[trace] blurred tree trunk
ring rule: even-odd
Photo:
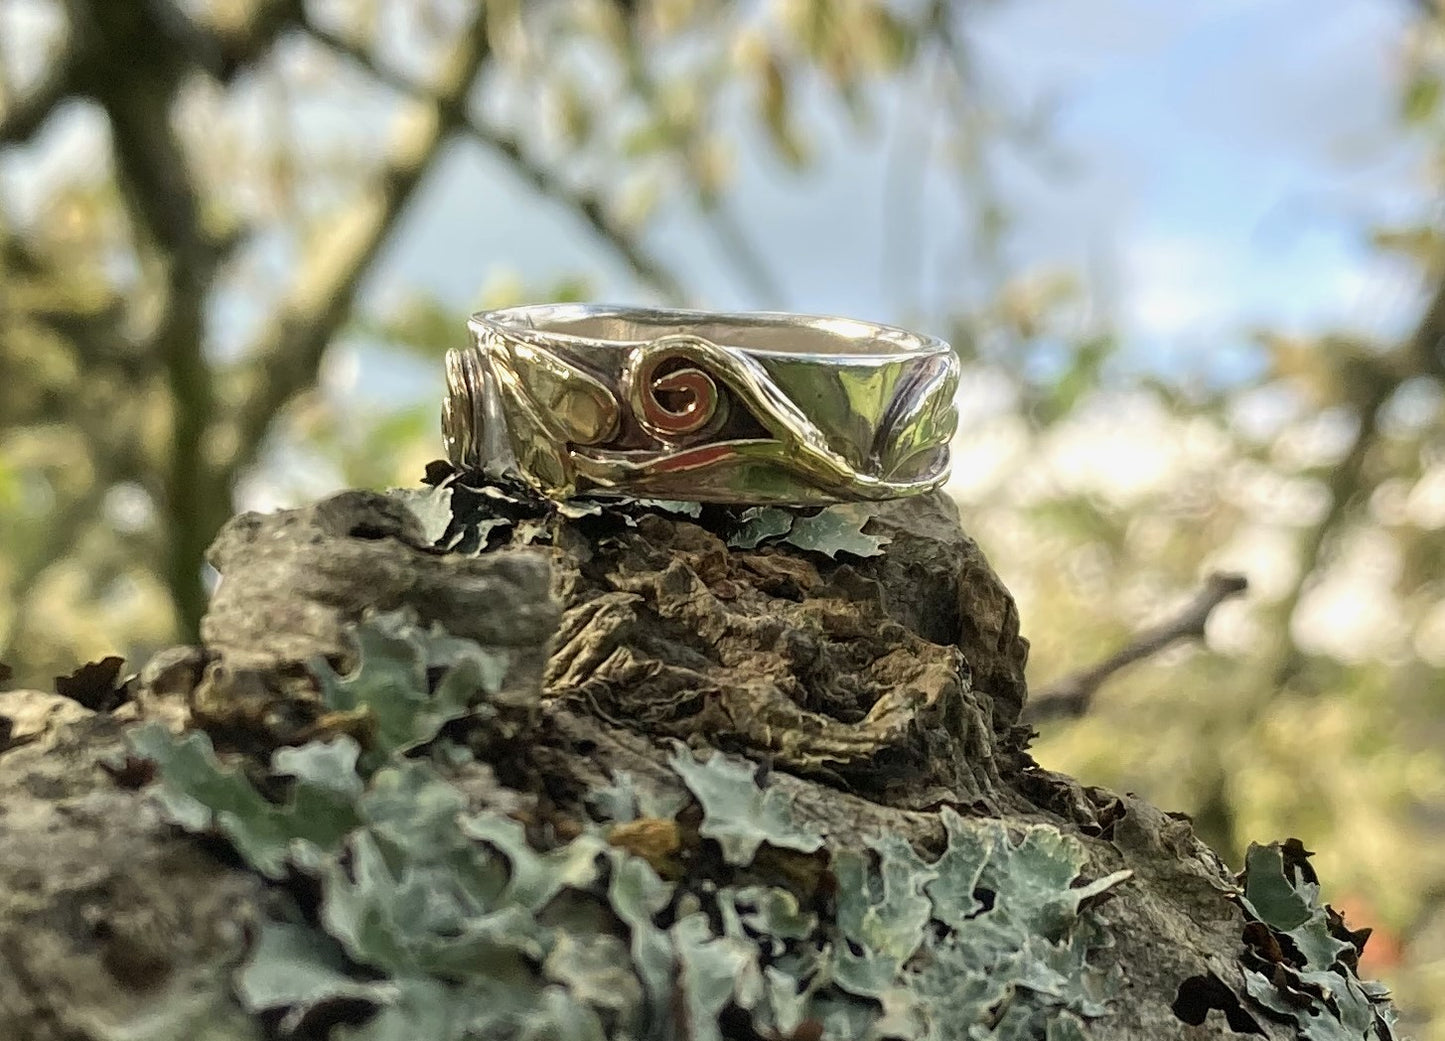
[[[358,208],[344,241],[324,244],[325,262],[299,274],[292,295],[250,353],[245,389],[239,400],[226,393],[207,353],[207,310],[219,267],[239,240],[238,229],[218,227],[216,216],[206,214],[199,181],[174,126],[179,95],[191,76],[207,69],[227,79],[239,73],[243,62],[264,56],[269,38],[301,23],[302,5],[294,2],[263,4],[239,39],[205,37],[171,4],[157,0],[122,5],[103,0],[76,0],[71,5],[75,53],[68,59],[70,93],[95,100],[109,121],[116,173],[137,251],[161,272],[157,288],[159,309],[134,351],[158,363],[169,407],[168,449],[160,466],[157,501],[164,505],[166,541],[160,570],[175,607],[180,634],[194,639],[205,605],[202,571],[205,549],[231,510],[230,493],[234,478],[255,461],[271,421],[292,398],[314,383],[322,354],[350,310],[360,280],[450,134],[464,119],[465,102],[488,55],[484,8],[479,7],[424,102],[424,108]]]

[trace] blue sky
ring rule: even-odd
[[[1423,143],[1401,135],[1396,114],[1401,57],[1411,12],[1405,0],[1014,0],[979,7],[971,37],[986,82],[1019,111],[1056,99],[1046,158],[1007,153],[994,171],[1014,216],[1004,255],[1011,270],[1062,268],[1081,271],[1135,358],[1181,371],[1243,372],[1253,363],[1248,331],[1257,326],[1300,332],[1341,327],[1379,336],[1399,336],[1413,319],[1420,292],[1407,268],[1373,253],[1363,235],[1371,223],[1416,219],[1426,213]],[[879,127],[859,137],[825,99],[809,101],[818,164],[804,175],[788,171],[744,134],[731,204],[779,278],[786,308],[930,324],[968,293],[970,263],[956,186],[945,168],[925,156],[911,225],[921,239],[915,252],[888,237],[890,178],[916,138],[916,83],[878,92]],[[622,300],[636,295],[628,277],[566,212],[536,198],[495,161],[464,145],[453,150],[373,283],[382,292],[421,284],[464,306],[487,279],[509,271],[538,286],[578,270],[592,272],[600,296]],[[661,219],[650,239],[708,307],[761,306],[718,259],[696,221],[680,211]]]
[[[1247,331],[1258,326],[1302,332],[1339,327],[1396,337],[1413,321],[1421,291],[1407,268],[1373,254],[1362,236],[1371,223],[1416,220],[1429,213],[1423,143],[1401,134],[1395,112],[1402,50],[1411,15],[1408,0],[998,0],[972,5],[969,34],[988,89],[1016,112],[1056,102],[1046,156],[1004,150],[992,169],[1013,217],[1003,255],[1010,272],[1065,268],[1083,273],[1099,311],[1118,328],[1133,358],[1178,372],[1244,372],[1252,362]],[[848,127],[834,103],[815,95],[806,102],[817,163],[803,175],[786,170],[743,128],[731,206],[776,273],[788,309],[920,324],[935,330],[978,282],[956,182],[938,155],[919,150],[919,82],[878,91],[876,129],[860,135]],[[626,273],[570,214],[519,184],[503,164],[467,144],[457,144],[435,174],[367,288],[376,300],[422,286],[460,307],[472,304],[487,281],[511,273],[534,287],[587,273],[601,298],[634,299],[636,290]],[[694,218],[678,210],[663,215],[649,235],[654,248],[674,265],[701,305],[730,308],[765,306],[729,271]],[[440,375],[390,363],[368,351],[345,369],[355,390],[393,400],[436,393]],[[73,114],[76,134],[52,127],[48,147],[76,157],[101,130],[93,118]],[[11,193],[39,185],[55,167],[21,155],[3,164]]]

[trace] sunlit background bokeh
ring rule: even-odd
[[[289,506],[340,487],[413,483],[439,450],[440,359],[475,307],[548,299],[592,299],[825,312],[900,323],[948,337],[964,357],[963,419],[950,491],[1020,603],[1038,687],[1099,659],[1187,600],[1213,569],[1246,572],[1252,594],[1215,612],[1205,645],[1176,648],[1111,681],[1082,720],[1047,723],[1035,750],[1044,764],[1193,814],[1201,834],[1235,865],[1248,841],[1300,836],[1314,849],[1329,899],[1375,931],[1365,968],[1393,983],[1417,1037],[1445,1040],[1445,311],[1441,200],[1445,198],[1445,15],[1431,0],[1052,0],[492,0],[0,0],[0,658],[29,686],[116,649],[134,658],[191,635],[205,600],[204,546],[235,509]]]

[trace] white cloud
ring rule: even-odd
[[[1126,238],[1121,247],[1120,298],[1122,324],[1129,335],[1166,341],[1192,336],[1203,327],[1215,326],[1229,319],[1236,306],[1238,276],[1230,260],[1228,245],[1202,236],[1139,234]]]

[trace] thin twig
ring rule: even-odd
[[[781,308],[784,303],[780,282],[775,276],[761,250],[751,241],[736,214],[722,198],[699,204],[700,214],[727,261],[753,294],[758,305],[770,308]]]
[[[761,306],[782,307],[785,297],[781,283],[772,271],[763,251],[756,246],[724,196],[708,191],[695,177],[692,186],[696,212],[717,246],[723,259]],[[624,54],[628,84],[643,102],[660,110],[666,107],[657,81],[650,70],[646,54],[636,33],[628,33]],[[673,130],[666,135],[664,148],[686,168],[691,164],[688,137]],[[702,89],[718,89],[722,86],[714,80]],[[712,28],[721,33],[721,27],[715,23]]]
[[[687,293],[662,262],[651,254],[634,235],[608,214],[600,196],[595,193],[576,190],[547,168],[526,156],[517,138],[469,118],[460,129],[480,143],[499,153],[510,162],[515,173],[528,182],[543,195],[561,202],[571,208],[626,264],[640,282],[669,304],[685,303]]]
[[[1118,672],[1183,640],[1204,638],[1206,624],[1213,611],[1222,603],[1245,592],[1248,585],[1245,576],[1235,573],[1214,573],[1209,576],[1202,590],[1176,617],[1140,633],[1126,646],[1099,664],[1069,676],[1030,695],[1025,708],[1025,718],[1030,722],[1066,717],[1078,717],[1087,712],[1095,695],[1105,682]]]
[[[669,304],[685,302],[686,292],[664,263],[647,250],[633,233],[608,214],[604,202],[598,194],[575,188],[550,169],[527,156],[518,138],[498,128],[484,125],[468,112],[462,111],[456,129],[507,160],[516,174],[543,195],[560,202],[581,217],[594,234],[626,264],[638,281]],[[305,31],[319,42],[351,61],[381,83],[401,93],[414,97],[426,97],[426,89],[403,74],[387,66],[360,44],[309,21]]]
[[[31,138],[58,105],[72,90],[72,75],[76,60],[72,49],[53,60],[39,83],[17,96],[0,98],[0,146],[23,143]]]
[[[210,71],[223,83],[229,83],[241,72],[247,69],[271,51],[278,39],[291,29],[301,24],[305,17],[305,0],[258,0],[253,4],[248,18],[239,23],[218,27],[212,33],[213,43],[212,48],[216,60]]]

